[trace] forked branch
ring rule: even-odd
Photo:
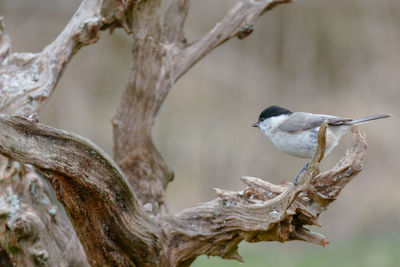
[[[340,191],[361,169],[361,162],[365,154],[366,144],[365,139],[355,127],[353,131],[353,142],[340,162],[332,169],[319,175],[318,166],[323,156],[325,148],[325,130],[326,124],[319,130],[318,147],[311,161],[307,171],[300,176],[297,186],[288,182],[278,185],[274,185],[260,179],[251,177],[243,177],[243,182],[248,185],[243,191],[237,192],[215,189],[219,199],[190,208],[175,216],[165,217],[164,229],[169,240],[167,250],[170,263],[176,263],[180,266],[188,266],[198,256],[202,254],[217,256],[228,259],[242,260],[238,252],[238,244],[242,241],[252,242],[267,241],[280,241],[301,240],[323,246],[329,242],[322,235],[310,231],[303,226],[308,225],[321,225],[318,220],[319,215],[333,201]]]
[[[91,0],[83,0],[77,11],[63,30],[55,40],[38,53],[12,53],[10,40],[5,31],[2,16],[0,18],[0,95],[2,96],[0,104],[0,112],[9,114],[14,113],[37,113],[47,101],[54,90],[66,66],[81,47],[95,43],[99,38],[98,34],[101,29],[114,28],[128,23],[126,14],[134,1],[130,0],[119,1],[115,0],[103,0],[99,1]]]
[[[0,17],[0,113],[34,113],[40,110],[54,90],[66,65],[81,47],[97,42],[99,30],[121,27],[133,36],[132,63],[129,79],[116,115],[113,120],[114,136],[114,160],[88,140],[75,134],[40,124],[23,116],[0,115],[0,153],[22,163],[31,164],[48,179],[65,208],[92,266],[188,266],[200,254],[215,255],[223,258],[242,260],[237,250],[239,242],[278,241],[301,240],[322,245],[328,243],[324,237],[305,229],[305,225],[319,225],[318,216],[337,196],[345,185],[360,171],[366,147],[364,138],[357,129],[353,129],[353,143],[343,158],[332,170],[318,174],[318,166],[324,155],[326,123],[320,129],[317,150],[306,172],[301,175],[296,186],[291,183],[274,185],[257,178],[247,177],[242,178],[247,187],[239,193],[215,188],[218,198],[210,202],[199,204],[176,215],[160,216],[160,207],[164,202],[164,191],[174,176],[153,144],[151,132],[159,110],[174,83],[194,64],[224,42],[235,37],[242,39],[251,34],[256,19],[266,11],[291,0],[241,0],[236,3],[219,23],[199,40],[190,44],[185,39],[183,26],[189,10],[189,0],[174,0],[162,15],[161,0],[142,1],[128,0],[84,0],[65,28],[56,39],[39,53],[13,53]],[[9,216],[14,207],[9,205],[15,195],[5,198],[0,195],[0,201],[11,208],[0,210],[0,216],[7,217],[7,226],[16,238],[34,229],[42,232],[35,238],[45,245],[46,235],[42,227],[30,227],[45,222],[39,217]],[[0,173],[11,183],[12,170],[7,159],[0,159]],[[26,250],[37,259],[48,262],[45,251],[56,253],[61,249],[37,251],[28,245]],[[33,184],[25,177],[34,171],[30,166],[22,166],[30,171],[18,182]],[[142,204],[151,204],[151,212],[145,212]],[[73,231],[66,231],[52,238],[53,242],[67,233]],[[19,208],[20,213],[31,210]],[[16,218],[28,218],[18,222]],[[47,221],[56,218],[48,216]],[[65,243],[59,242],[63,248]]]
[[[303,225],[319,225],[318,216],[340,191],[361,169],[361,164],[365,151],[365,140],[357,130],[353,130],[353,143],[337,166],[328,172],[318,174],[318,166],[324,155],[326,123],[321,127],[318,138],[318,146],[306,172],[301,175],[296,186],[291,183],[273,185],[257,178],[242,177],[247,186],[241,193],[215,189],[219,199],[195,206],[178,214],[157,218],[147,214],[143,211],[126,179],[113,160],[88,140],[77,135],[32,122],[18,116],[0,115],[0,153],[24,163],[32,164],[41,170],[51,182],[68,213],[82,243],[91,264],[96,266],[100,262],[110,265],[115,264],[125,266],[136,264],[153,266],[187,266],[198,256],[203,254],[220,256],[224,258],[242,260],[237,251],[239,243],[244,240],[249,242],[302,240],[322,245],[327,243],[324,237],[305,229]]]
[[[292,0],[260,0],[262,1],[247,0],[237,1],[237,2],[227,13],[222,20],[217,23],[213,28],[200,39],[187,47],[177,54],[177,60],[180,62],[174,66],[174,78],[177,79],[187,71],[192,66],[217,47],[232,38],[237,37],[243,39],[252,33],[254,29],[255,22],[265,11],[270,10],[281,4],[284,4],[292,2]]]
[[[114,147],[114,158],[136,191],[138,199],[152,210],[154,214],[160,214],[161,208],[164,203],[164,193],[168,184],[173,178],[173,174],[153,144],[151,132],[159,111],[165,99],[176,81],[198,61],[224,42],[235,37],[243,38],[250,33],[257,18],[265,11],[271,9],[279,4],[291,2],[288,0],[263,0],[259,1],[247,0],[238,1],[218,24],[199,40],[191,44],[186,39],[184,35],[184,23],[189,10],[189,0],[173,0],[162,15],[161,0],[139,1],[133,5],[131,16],[135,19],[129,25],[133,40],[132,51],[132,65],[130,71],[129,78],[116,114],[113,119]]]

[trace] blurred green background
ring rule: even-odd
[[[195,267],[207,266],[224,267],[236,267],[243,266],[262,267],[269,266],[290,267],[294,266],[299,267],[335,267],[339,266],[354,267],[398,267],[400,262],[400,246],[398,238],[388,235],[369,236],[360,237],[353,239],[330,245],[326,248],[316,247],[312,245],[299,242],[295,242],[291,244],[272,243],[264,244],[250,244],[242,245],[240,251],[244,260],[244,264],[236,261],[221,260],[220,258],[203,256],[199,257],[192,266]]]
[[[276,104],[295,110],[330,114],[347,117],[358,117],[379,113],[393,113],[393,118],[361,126],[367,134],[368,148],[363,170],[321,217],[323,227],[313,230],[323,233],[332,243],[325,248],[300,242],[283,243],[243,244],[240,250],[244,256],[245,266],[369,266],[400,266],[400,169],[399,160],[400,38],[400,0],[299,0],[291,4],[281,6],[259,18],[252,34],[244,40],[232,40],[218,48],[194,67],[176,84],[166,101],[154,130],[154,139],[159,149],[175,172],[175,180],[169,186],[167,195],[170,211],[177,212],[198,202],[215,198],[212,188],[216,187],[234,190],[241,190],[240,175],[256,176],[275,183],[293,178],[305,161],[281,153],[257,130],[249,126],[265,107]],[[99,42],[83,49],[73,58],[50,101],[40,114],[41,122],[87,136],[111,155],[112,147],[111,117],[115,114],[127,77],[130,61],[131,38],[118,29],[113,35],[103,31]],[[80,0],[0,0],[0,9],[15,52],[37,52],[56,38],[79,5]],[[216,24],[236,1],[193,0],[185,32],[189,40],[196,40]],[[323,169],[331,167],[342,155],[350,139],[349,135],[324,162]],[[200,257],[193,266],[240,266],[236,262]]]

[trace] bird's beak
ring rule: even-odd
[[[258,127],[258,122],[254,123],[250,126],[254,127]]]

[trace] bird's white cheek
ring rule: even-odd
[[[270,129],[270,126],[263,124],[262,124],[259,126],[262,131],[266,131]]]
[[[270,133],[271,126],[267,124],[263,123],[265,124],[261,124],[259,127],[262,132],[265,135],[269,137],[270,137],[271,131]]]

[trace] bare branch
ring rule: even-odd
[[[58,37],[41,52],[36,54],[26,53],[11,53],[11,46],[10,41],[5,31],[2,18],[0,20],[0,113],[34,113],[39,111],[49,98],[62,74],[65,67],[72,57],[83,46],[94,43],[98,40],[98,30],[119,27],[125,25],[128,20],[125,14],[132,4],[132,0],[119,1],[113,0],[84,0],[68,24]],[[15,263],[29,266],[39,263],[43,264],[68,266],[72,265],[87,266],[87,261],[82,248],[62,208],[55,215],[43,216],[49,208],[53,212],[53,206],[57,204],[57,200],[48,197],[51,192],[43,192],[41,185],[45,183],[43,179],[38,173],[17,173],[21,179],[17,180],[7,175],[8,169],[2,169],[0,173],[2,180],[2,186],[0,190],[0,196],[6,196],[5,201],[13,200],[18,206],[4,205],[2,225],[7,224],[8,231],[1,235],[0,242],[6,249],[10,248],[12,259]],[[25,188],[32,181],[35,176],[34,182],[35,192]],[[0,165],[5,166],[10,162],[6,158],[0,157]],[[24,233],[24,238],[20,238],[20,231]],[[11,208],[14,212],[10,213],[7,207]],[[23,166],[22,169],[29,169],[29,166]],[[26,227],[29,234],[25,233]],[[35,201],[39,197],[41,201]]]
[[[0,17],[0,65],[2,65],[6,63],[6,61],[5,61],[8,57],[10,53],[10,41],[8,36],[4,31],[3,17]]]
[[[242,192],[233,192],[215,189],[219,199],[190,208],[175,216],[166,217],[164,228],[170,242],[166,250],[171,262],[184,266],[190,264],[198,255],[205,254],[224,258],[242,260],[237,251],[239,243],[244,240],[250,242],[275,240],[284,242],[292,238],[291,232],[296,231],[294,226],[289,227],[288,215],[293,216],[296,212],[288,210],[298,194],[308,188],[311,180],[316,176],[319,163],[322,159],[325,151],[325,135],[327,122],[320,127],[318,139],[318,147],[305,173],[301,173],[297,187],[292,184],[283,189],[279,188],[280,195],[271,196],[277,192],[270,192],[269,198],[265,191],[278,188],[256,178],[242,178],[250,186]],[[291,231],[288,233],[281,233],[282,227],[275,227],[280,224],[286,224],[286,228]],[[322,238],[318,243],[325,243]],[[301,232],[299,236],[305,233]]]
[[[66,65],[81,47],[94,43],[99,39],[98,33],[100,29],[113,28],[124,25],[126,19],[125,14],[126,10],[132,5],[133,0],[124,1],[110,0],[101,1],[89,0],[84,0],[67,25],[57,38],[41,52],[36,54],[28,53],[11,53],[11,47],[7,36],[4,31],[4,26],[0,20],[0,94],[2,97],[0,104],[0,113],[37,113],[48,100],[61,76]]]
[[[174,77],[176,80],[188,70],[188,69],[214,49],[228,40],[235,37],[242,39],[248,36],[253,31],[253,27],[258,17],[262,15],[265,11],[270,10],[281,4],[290,3],[292,0],[265,0],[261,1],[247,0],[239,0],[228,12],[222,20],[216,24],[214,28],[211,30],[199,40],[187,47],[180,53],[176,56],[179,63],[174,66]]]
[[[319,225],[318,216],[337,196],[341,190],[361,169],[361,162],[365,153],[365,139],[357,130],[353,130],[353,143],[342,160],[330,171],[318,175],[318,166],[324,155],[326,123],[320,127],[317,149],[305,173],[300,176],[296,187],[291,183],[276,185],[251,177],[241,178],[248,186],[240,193],[215,188],[218,198],[210,202],[197,205],[176,215],[154,216],[144,212],[144,206],[155,215],[160,215],[160,205],[164,204],[164,190],[174,176],[153,144],[151,133],[158,111],[176,80],[198,61],[222,43],[234,37],[242,39],[249,35],[257,18],[266,11],[291,0],[240,0],[213,29],[197,42],[187,46],[184,36],[184,25],[189,9],[190,0],[174,0],[163,16],[160,9],[161,0],[144,1],[124,0],[84,0],[71,20],[57,39],[39,53],[11,53],[11,47],[0,18],[0,95],[0,112],[33,113],[38,111],[52,93],[67,63],[80,48],[98,41],[98,31],[122,26],[133,38],[131,71],[119,108],[113,120],[115,162],[92,142],[80,136],[40,124],[21,116],[0,115],[0,152],[8,157],[36,167],[49,180],[70,218],[92,266],[188,266],[200,254],[215,255],[223,258],[242,260],[236,249],[242,240],[249,242],[302,240],[321,245],[328,243],[323,236],[305,229],[304,225]],[[41,234],[43,220],[27,210],[25,217],[8,215],[13,212],[12,200],[1,198],[0,219],[6,214],[12,237],[19,238],[31,230]],[[32,250],[32,255],[40,260],[46,259],[46,253],[58,253],[63,244],[53,250]],[[14,175],[0,159],[0,172],[9,180]],[[43,248],[46,237],[43,233],[37,241]]]
[[[199,41],[189,46],[185,42],[183,26],[189,9],[189,0],[175,0],[168,8],[161,24],[160,19],[160,0],[139,2],[134,5],[132,15],[136,19],[132,22],[130,31],[134,40],[132,51],[133,59],[130,77],[117,112],[113,120],[114,146],[114,157],[132,185],[137,189],[137,195],[141,202],[150,204],[155,215],[160,212],[160,205],[164,204],[164,191],[173,177],[173,173],[168,167],[155,147],[151,137],[151,131],[160,108],[170,90],[178,78],[199,60],[223,42],[235,36],[243,37],[249,33],[250,27],[263,12],[281,3],[286,3],[291,0],[259,1],[241,0],[228,13],[222,21]]]
[[[173,174],[153,144],[151,130],[155,122],[155,118],[173,83],[170,77],[170,65],[167,59],[168,49],[164,47],[165,37],[160,19],[160,0],[154,1],[142,1],[134,5],[132,15],[135,19],[131,26],[132,36],[134,40],[132,48],[132,64],[129,78],[116,114],[113,119],[114,149],[114,158],[123,171],[135,190],[138,198],[143,204],[147,204],[154,214],[158,214],[161,206],[164,202],[164,191],[168,183],[173,178]],[[168,35],[175,36],[171,28]]]
[[[353,138],[353,142],[346,152],[346,155],[337,163],[335,167],[328,171],[322,173],[317,176],[315,180],[312,181],[313,189],[314,192],[318,192],[318,197],[322,197],[329,203],[334,201],[346,184],[347,185],[362,169],[362,161],[365,155],[366,147],[366,138],[365,134],[361,135],[357,127],[353,127],[352,132]]]
[[[222,258],[242,260],[237,251],[238,244],[244,240],[248,242],[302,240],[322,245],[328,243],[324,237],[303,227],[305,225],[319,225],[318,216],[334,198],[329,196],[330,192],[324,184],[335,182],[339,179],[346,179],[341,183],[336,183],[332,190],[337,195],[347,182],[361,170],[360,164],[365,152],[365,141],[358,131],[353,132],[353,143],[340,163],[331,171],[318,175],[318,166],[324,152],[326,123],[321,127],[318,140],[318,148],[306,172],[300,176],[297,186],[287,183],[275,186],[256,178],[246,177],[242,178],[248,187],[240,193],[216,189],[219,199],[198,205],[173,216],[160,217],[160,224],[143,212],[122,173],[107,155],[89,141],[70,133],[32,122],[18,116],[0,115],[0,152],[22,162],[32,164],[41,169],[56,190],[58,197],[65,207],[70,217],[92,265],[101,262],[106,265],[121,264],[148,263],[156,259],[161,266],[187,266],[198,256],[202,254],[222,256]],[[347,169],[345,177],[341,174]]]
[[[319,133],[318,150],[305,173],[300,176],[299,183],[296,187],[291,183],[286,183],[279,185],[274,185],[257,178],[243,177],[243,181],[249,186],[241,192],[234,192],[217,189],[216,191],[219,198],[210,202],[197,205],[174,216],[165,217],[163,226],[169,240],[168,247],[164,249],[168,255],[170,263],[175,263],[179,266],[188,266],[199,255],[204,254],[218,256],[223,258],[241,260],[237,250],[239,243],[244,240],[248,242],[301,240],[321,245],[328,243],[322,235],[307,230],[303,225],[319,225],[318,216],[324,210],[328,203],[319,190],[310,185],[320,181],[323,185],[329,175],[329,181],[338,180],[341,174],[336,168],[323,174],[318,174],[318,165],[324,153],[323,128]],[[359,163],[365,153],[365,140],[356,130],[353,134],[353,143],[339,165],[347,169],[351,166],[357,166],[357,171],[361,170]],[[353,178],[359,172],[351,172],[346,180]],[[346,183],[338,183],[335,190],[343,188]]]
[[[159,235],[159,229],[154,221],[150,219],[137,203],[135,196],[121,171],[111,158],[90,141],[77,135],[29,121],[19,116],[0,115],[0,153],[24,163],[31,164],[40,169],[49,180],[56,191],[58,199],[62,202],[82,243],[91,265],[104,264],[110,266],[132,266],[139,262],[152,262],[158,255],[156,242]]]

